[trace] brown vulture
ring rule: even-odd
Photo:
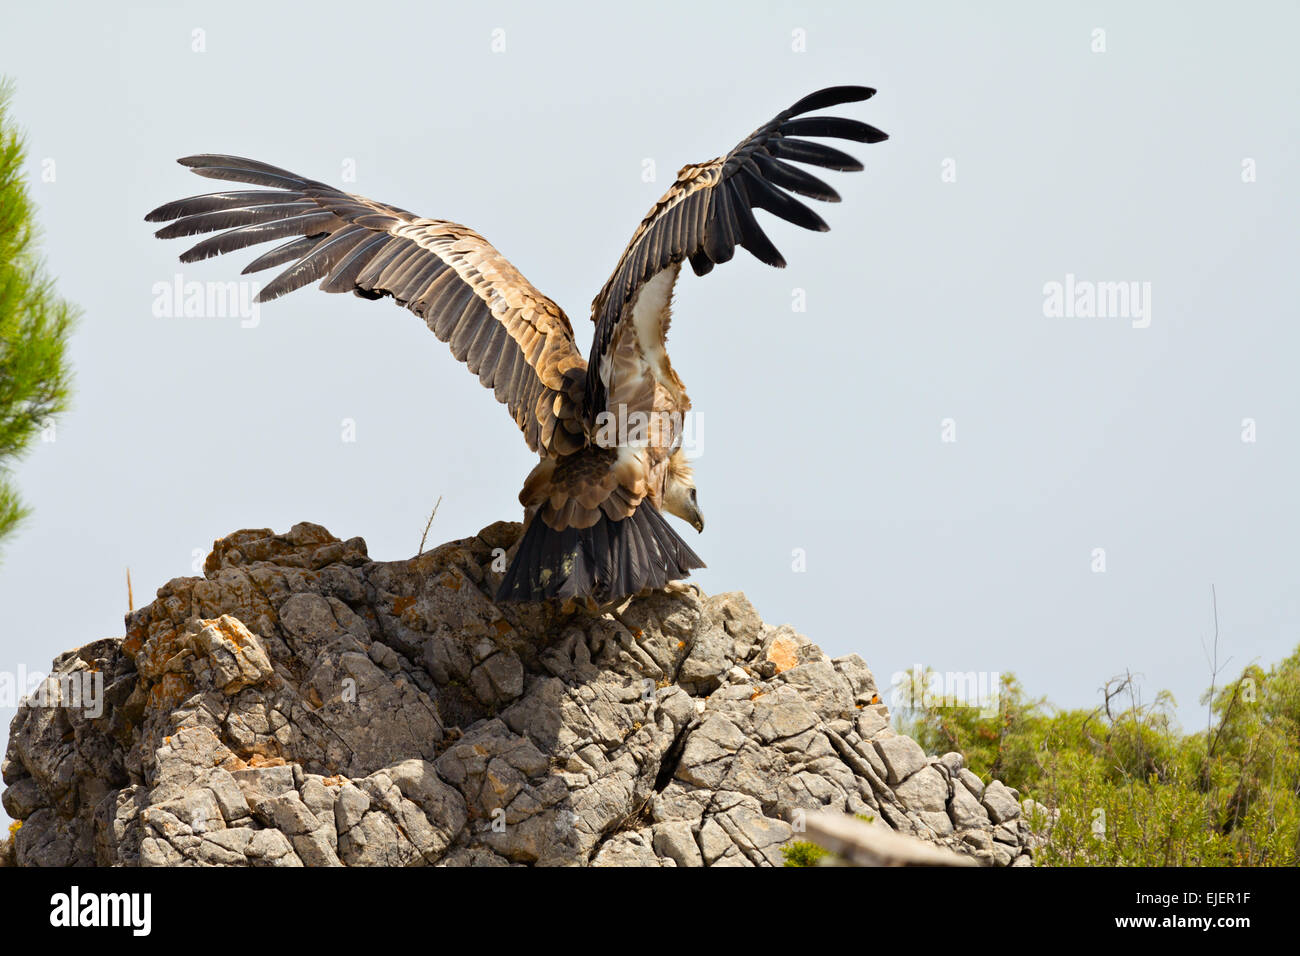
[[[567,316],[476,231],[450,221],[424,218],[254,160],[225,155],[194,155],[178,161],[200,176],[263,188],[226,190],[169,202],[146,215],[146,220],[168,223],[155,234],[162,239],[216,232],[180,255],[188,263],[274,240],[286,240],[250,262],[244,274],[286,266],[256,297],[262,303],[319,280],[321,289],[375,299],[388,296],[417,315],[509,410],[530,448],[541,456],[518,496],[525,509],[525,531],[499,588],[498,600],[578,599],[604,605],[687,576],[704,563],[661,516],[666,511],[703,530],[691,469],[681,447],[683,418],[691,403],[665,352],[673,288],[684,261],[700,276],[731,259],[738,245],[769,266],[786,264],[753,213],[758,208],[808,230],[827,231],[826,222],[791,194],[835,203],[836,190],[793,163],[846,171],[862,170],[860,161],[815,139],[832,138],[875,144],[888,138],[880,129],[856,120],[807,113],[872,97],[872,88],[841,85],[811,93],[754,131],[723,157],[683,167],[671,187],[642,220],[591,308],[596,331],[588,360],[583,358]]]

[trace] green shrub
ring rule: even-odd
[[[805,841],[795,841],[782,847],[782,853],[785,859],[784,866],[789,867],[802,867],[815,866],[821,860],[829,855],[829,851],[814,843]]]
[[[899,731],[914,737],[929,753],[960,751],[973,771],[987,781],[996,778],[1060,814],[1055,821],[1035,821],[1049,839],[1034,855],[1038,865],[1253,866],[1295,866],[1300,842],[1300,654],[1299,650],[1273,668],[1247,667],[1238,679],[1201,698],[1208,709],[1207,730],[1186,734],[1173,719],[1174,698],[1165,691],[1146,704],[1132,675],[1108,681],[1097,709],[1061,711],[1028,696],[1013,675],[1003,675],[997,713],[986,717],[975,707],[934,706],[914,695],[921,705],[898,710]]]

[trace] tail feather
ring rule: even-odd
[[[538,601],[546,599],[591,598],[601,604],[619,600],[646,588],[662,588],[671,581],[688,577],[691,570],[706,566],[649,502],[645,502],[629,517],[615,522],[602,514],[596,524],[589,528],[550,529],[539,516],[530,523],[497,593],[497,601]]]

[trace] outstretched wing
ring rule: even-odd
[[[198,155],[178,160],[199,175],[269,188],[211,193],[171,202],[150,212],[145,220],[170,222],[155,234],[165,239],[221,231],[181,254],[181,262],[192,262],[273,240],[289,240],[252,261],[242,272],[246,273],[291,264],[258,293],[258,302],[269,301],[317,280],[326,292],[351,292],[370,299],[389,296],[427,321],[428,326],[509,410],[532,450],[551,456],[570,453],[586,443],[581,407],[587,365],[575,344],[571,324],[561,309],[529,283],[507,260],[478,233],[456,223],[417,217],[405,210],[357,196],[257,161],[222,155]]]
[[[839,86],[809,94],[759,128],[724,157],[682,168],[675,183],[642,220],[609,280],[593,302],[592,315],[596,328],[587,383],[587,410],[591,417],[606,409],[612,370],[611,347],[621,322],[631,322],[638,293],[656,276],[686,260],[698,276],[708,273],[716,263],[730,261],[738,244],[767,264],[783,268],[786,261],[758,225],[752,210],[761,208],[803,228],[825,232],[829,227],[818,215],[788,193],[836,203],[840,198],[833,188],[790,162],[848,171],[862,170],[861,162],[837,149],[799,137],[830,137],[875,144],[889,137],[877,128],[852,119],[802,115],[827,107],[869,99],[875,91],[867,87]],[[654,298],[667,306],[674,276],[664,276],[665,289],[653,289]],[[661,343],[641,343],[646,353],[663,347]],[[666,310],[659,330],[666,332]],[[643,326],[655,332],[653,321]]]

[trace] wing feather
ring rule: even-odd
[[[154,222],[171,220],[200,213],[240,208],[256,205],[296,201],[300,196],[298,192],[285,190],[262,189],[228,191],[191,196],[159,207],[147,215],[146,221]]]
[[[385,247],[394,243],[388,235],[378,234],[358,226],[353,228],[360,234],[357,241],[351,243],[335,257],[331,257],[331,261],[320,275],[324,277],[321,288],[326,291],[347,291],[357,287],[357,277],[370,260],[383,254]],[[300,284],[305,285],[318,276],[314,275]],[[318,255],[321,249],[311,252],[311,257]]]
[[[566,454],[586,442],[582,411],[587,366],[573,339],[572,327],[561,309],[529,283],[496,249],[474,231],[455,223],[418,217],[397,207],[369,200],[262,162],[228,155],[207,154],[187,157],[178,161],[200,176],[267,188],[230,190],[190,197],[162,205],[145,216],[148,221],[166,223],[156,234],[162,238],[214,233],[182,254],[181,261],[192,262],[273,240],[289,240],[252,260],[245,273],[288,265],[258,293],[258,301],[266,302],[318,280],[326,292],[353,292],[368,299],[389,296],[421,317],[510,412],[531,448],[546,455]]]
[[[836,203],[841,198],[829,185],[791,163],[798,163],[845,171],[862,170],[859,160],[826,144],[799,137],[835,138],[874,144],[888,138],[881,130],[857,120],[824,116],[802,116],[820,109],[868,99],[876,92],[867,87],[839,86],[809,94],[753,132],[724,157],[683,167],[673,185],[642,220],[611,276],[592,303],[592,318],[597,327],[590,356],[590,368],[602,368],[619,325],[633,312],[628,307],[649,280],[666,269],[687,260],[697,275],[708,274],[715,264],[730,261],[739,245],[766,264],[783,268],[785,260],[754,217],[753,209],[761,209],[805,229],[827,231],[826,221],[790,194]],[[600,374],[589,374],[586,379],[586,413],[590,420],[606,408],[610,389]]]
[[[264,222],[279,220],[301,212],[318,211],[318,207],[311,201],[304,200],[293,202],[249,205],[203,212],[182,216],[156,232],[157,238],[173,238],[206,233]]]
[[[319,210],[291,215],[280,220],[257,223],[228,230],[201,242],[182,253],[179,258],[182,262],[189,263],[199,261],[249,246],[292,236],[307,235],[320,231],[332,232],[343,224],[329,211]]]
[[[842,171],[861,171],[864,167],[857,159],[835,148],[813,141],[785,138],[780,138],[768,145],[768,152],[775,157],[824,167]]]
[[[763,179],[773,185],[807,197],[829,202],[839,202],[841,197],[833,188],[800,168],[789,164],[763,153],[757,153],[749,157],[744,171],[755,178]]]
[[[253,260],[240,273],[248,274],[274,267],[293,261],[310,252],[318,242],[328,237],[327,233],[318,233],[291,240],[267,252]]]

